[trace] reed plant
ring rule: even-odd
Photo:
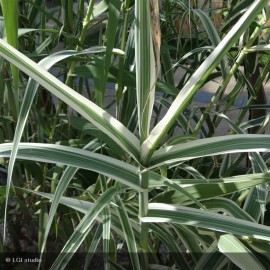
[[[55,1],[55,7],[46,6],[46,1],[30,0],[9,2],[2,0],[0,52],[1,87],[0,150],[2,165],[8,168],[3,219],[5,225],[9,217],[8,198],[13,197],[20,201],[19,208],[38,211],[38,250],[43,261],[39,266],[63,270],[82,245],[87,255],[83,267],[87,270],[96,251],[102,247],[104,269],[123,269],[120,256],[123,249],[129,256],[129,269],[266,269],[269,264],[269,185],[269,161],[270,137],[267,133],[269,118],[267,113],[255,119],[246,119],[261,88],[269,79],[269,32],[268,27],[269,11],[266,0],[244,1],[231,1],[217,9],[205,1],[201,7],[191,6],[189,1],[78,0],[74,8],[73,0]],[[46,260],[47,242],[51,234],[66,242],[52,265]],[[194,98],[208,82],[218,82],[209,102],[198,106]],[[253,85],[243,66],[249,59],[249,72],[259,67],[261,74]],[[237,105],[237,100],[245,90],[249,98],[246,104]],[[222,122],[227,124],[229,131],[218,137],[217,132]],[[215,14],[222,16],[222,23],[218,29],[213,20]],[[262,104],[255,109],[267,110],[268,104]],[[235,83],[230,92],[226,91],[233,78]],[[232,110],[237,112],[233,119],[227,116]],[[257,134],[248,134],[249,128],[255,128]],[[18,9],[20,14],[18,22],[8,20],[17,17]],[[188,31],[184,31],[184,24],[188,24]],[[175,74],[182,69],[180,78]],[[7,238],[4,230],[3,244]],[[250,162],[244,163],[247,155]]]

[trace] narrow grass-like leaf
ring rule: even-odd
[[[267,256],[268,262],[270,259],[270,247],[269,242],[262,241],[256,242],[258,241],[254,242],[250,242],[252,241],[248,242],[248,244],[252,249],[253,250],[258,253],[263,254],[266,258]]]
[[[89,265],[93,256],[94,252],[95,252],[98,245],[102,236],[102,226],[103,225],[99,224],[96,230],[95,235],[94,235],[90,246],[87,252],[84,268],[84,270],[88,270],[89,269]]]
[[[186,191],[187,190],[179,185],[169,182],[165,182],[166,185],[172,189],[184,194],[187,197],[196,204],[199,208],[204,209],[205,209],[204,205],[202,204],[194,197],[190,193]]]
[[[46,205],[44,202],[45,201],[41,201],[39,216],[39,223],[38,240],[38,244],[39,250],[41,250],[41,246],[44,240],[45,235],[44,234],[44,233],[46,226],[48,218],[47,206]]]
[[[108,2],[107,0],[102,0],[104,1],[100,1],[100,3],[98,3],[95,7],[94,5],[93,13],[91,15],[91,19],[98,17],[100,15],[105,12],[108,8],[109,7]]]
[[[94,153],[81,149],[58,145],[50,144],[28,143],[19,144],[17,159],[23,159],[51,163],[57,163],[79,168],[83,168],[87,170],[92,170],[119,181],[126,185],[136,189],[137,190],[142,191],[142,190],[139,184],[139,178],[137,168],[124,162],[111,158],[101,154]],[[8,143],[6,144],[0,144],[0,157],[9,157],[14,144]]]
[[[198,200],[207,199],[232,193],[241,190],[265,183],[270,181],[270,180],[267,176],[266,178],[259,180],[250,181],[246,181],[226,183],[220,184],[222,183],[210,184],[212,183],[196,184],[191,184],[181,185],[181,187],[185,189],[188,193]],[[174,190],[168,190],[170,191],[165,191],[159,194],[152,199],[153,202],[158,202],[176,204],[180,204],[184,202],[190,201],[190,196],[188,197],[184,194]]]
[[[136,269],[140,270],[140,264],[138,256],[138,250],[136,244],[136,242],[131,224],[130,224],[128,215],[125,209],[125,207],[119,196],[116,195],[114,200],[117,205],[116,210],[118,214],[122,227],[125,237],[127,246],[132,264],[134,270]]]
[[[188,185],[201,184],[222,184],[237,183],[253,181],[258,181],[262,180],[266,182],[270,180],[270,173],[248,174],[229,177],[219,178],[205,179],[205,178],[183,179],[169,179],[156,173],[150,170],[149,175],[150,180],[149,183],[149,187],[157,187],[166,186],[165,182],[167,181],[171,183],[182,185],[184,184]]]
[[[207,249],[205,249],[204,253],[199,260],[194,268],[194,270],[209,269],[213,270],[216,269],[221,269],[228,263],[228,259],[224,255],[217,251],[217,244],[215,240]]]
[[[229,234],[226,234],[221,236],[218,241],[218,246],[220,251],[224,254],[241,269],[252,269],[265,270],[265,268],[251,251],[244,245],[234,236]]]
[[[250,215],[258,222],[259,222],[261,214],[264,216],[265,203],[260,202],[259,198],[258,197],[257,187],[252,187],[249,191],[248,195],[247,196],[243,207],[246,212]],[[266,193],[267,195],[268,193],[268,189]],[[262,206],[259,205],[262,204]],[[262,211],[263,209],[263,213]]]
[[[150,164],[154,167],[159,166],[165,164],[169,164],[177,162],[182,161],[188,160],[200,157],[209,156],[232,153],[251,152],[270,152],[270,135],[262,135],[240,134],[235,135],[231,135],[209,138],[207,138],[185,143],[162,148],[156,151],[153,156]]]
[[[107,204],[102,211],[102,221],[103,231],[102,235],[103,239],[103,254],[104,266],[104,270],[109,270],[110,268],[109,260],[110,250],[110,236],[111,222],[111,218],[110,209]]]
[[[268,44],[264,45],[260,45],[252,46],[251,48],[244,50],[248,53],[257,52],[270,52],[270,45]]]
[[[76,228],[74,232],[67,242],[56,260],[52,265],[51,270],[56,269],[56,270],[60,269],[64,269],[68,262],[74,254],[74,253],[79,247],[87,235],[88,232],[91,225],[95,220],[98,215],[106,206],[112,199],[118,191],[116,188],[112,187],[106,191],[99,197],[91,209],[89,210]]]
[[[169,85],[175,85],[173,69],[173,65],[170,56],[168,45],[164,45],[166,44],[162,45],[160,52],[162,60],[164,72],[164,75],[163,75],[166,79],[166,83],[167,81]]]
[[[73,198],[67,197],[62,196],[59,201],[62,204],[73,209],[82,213],[85,214],[93,207],[93,203],[88,201],[81,200]],[[27,191],[48,199],[53,201],[55,199],[55,195],[50,193],[40,192],[27,189],[24,189]],[[97,221],[100,221],[101,223],[101,218]]]
[[[206,211],[195,209],[189,207],[185,207],[165,204],[154,203],[150,203],[149,206],[147,216],[139,218],[145,222],[156,223],[163,222],[184,224],[204,228],[211,230],[225,232],[239,235],[243,236],[247,236],[252,238],[265,240],[270,241],[270,227],[244,220],[213,213]]]
[[[231,200],[224,198],[211,198],[213,199],[201,201],[203,202],[202,203],[205,207],[207,209],[215,209],[218,211],[225,211],[226,213],[231,215],[236,218],[241,219],[247,220],[249,221],[256,222],[251,216],[242,209],[234,202]]]
[[[152,41],[151,40],[150,17],[149,1],[135,1],[135,49],[136,71],[136,86],[138,113],[138,119],[140,135],[140,141],[142,142],[148,137],[154,97],[155,93],[155,83],[156,79],[155,68],[155,61]]]

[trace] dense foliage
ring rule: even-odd
[[[86,254],[78,267],[89,269],[97,259],[104,269],[221,269],[267,269],[269,262],[270,239],[269,216],[269,161],[270,137],[267,133],[269,123],[268,106],[264,89],[269,79],[269,10],[266,0],[198,1],[162,0],[103,0],[53,1],[31,0],[2,0],[0,23],[0,152],[2,172],[7,168],[7,179],[1,182],[1,219],[4,226],[1,252],[9,252],[30,251],[40,253],[43,262],[39,266],[48,269],[65,269],[75,252]],[[52,250],[57,253],[53,262],[49,254]],[[27,246],[20,240],[27,237]],[[103,255],[96,259],[97,252]]]

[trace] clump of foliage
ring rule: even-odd
[[[1,0],[0,41],[0,101],[0,153],[3,167],[7,167],[8,175],[5,187],[5,208],[1,209],[4,224],[12,224],[10,209],[17,209],[22,217],[20,225],[25,226],[27,219],[36,232],[37,249],[46,267],[63,270],[80,247],[86,254],[83,268],[88,269],[94,254],[101,250],[104,269],[120,269],[124,254],[128,255],[128,269],[228,269],[265,269],[269,263],[269,219],[267,210],[269,206],[269,135],[265,134],[269,120],[263,89],[269,77],[269,9],[265,0],[247,1],[233,1],[216,6],[210,1],[204,1],[202,6],[186,1],[167,0],[159,1],[121,0],[85,1],[54,1],[54,5],[38,0]],[[196,97],[208,82],[217,82],[207,103],[197,105]],[[45,256],[54,237],[63,245],[54,262],[46,260]],[[217,135],[223,122],[228,126],[228,134]],[[248,97],[246,102],[238,103],[243,93]],[[235,83],[230,92],[226,91],[233,78]],[[227,117],[231,111],[236,111],[235,118]],[[1,248],[5,251],[6,230]],[[259,105],[254,101],[263,96]],[[255,113],[247,120],[250,110]],[[8,206],[9,197],[14,203]]]

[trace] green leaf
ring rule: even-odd
[[[139,183],[139,178],[138,171],[136,167],[126,163],[106,156],[81,149],[52,144],[26,143],[19,143],[17,158],[22,159],[51,163],[57,163],[88,170],[92,170],[119,181],[126,185],[136,189],[136,190],[140,191],[142,190]],[[4,144],[0,144],[0,157],[9,157],[13,146],[10,142]]]
[[[254,254],[234,236],[229,234],[226,234],[221,236],[218,241],[218,247],[220,251],[224,254],[235,264],[241,269],[252,269],[265,270],[265,268],[260,262]]]
[[[239,219],[242,219],[254,222],[256,222],[251,216],[242,209],[234,202],[233,201],[226,198],[211,198],[213,199],[201,201],[203,202],[202,203],[205,207],[207,209],[214,209],[217,211],[221,211],[225,212],[230,215]]]
[[[150,164],[155,167],[165,164],[170,164],[178,162],[197,158],[207,156],[211,156],[231,153],[254,152],[270,152],[270,135],[262,135],[240,134],[235,135],[231,135],[209,138],[201,139],[193,141],[162,148],[156,151],[150,161]]]
[[[139,126],[140,138],[141,143],[148,137],[149,133],[150,123],[155,93],[155,84],[156,80],[155,67],[155,61],[152,41],[151,40],[150,17],[149,1],[135,1],[135,51],[136,73],[136,86],[138,113],[138,122]]]
[[[202,204],[184,188],[179,185],[166,181],[168,182],[165,182],[166,185],[172,189],[177,191],[178,192],[183,194],[196,204],[199,208],[205,209],[204,205]]]
[[[266,45],[260,45],[252,46],[251,48],[244,50],[248,53],[255,52],[265,52],[269,53],[270,51],[270,45],[268,44]]]
[[[105,270],[109,270],[110,268],[109,260],[110,248],[110,236],[111,222],[111,218],[110,209],[107,204],[102,211],[102,215],[103,233],[103,252],[104,268]]]
[[[269,181],[269,176],[265,176],[259,177],[260,179],[256,180],[256,179],[249,181],[241,181],[240,179],[244,180],[245,176],[239,176],[234,178],[237,181],[225,183],[218,183],[212,184],[210,179],[207,184],[207,180],[204,181],[201,179],[202,184],[192,184],[192,179],[189,180],[191,184],[184,184],[180,186],[186,190],[190,195],[188,197],[184,194],[174,190],[165,191],[159,194],[152,199],[152,201],[157,202],[176,204],[180,204],[184,202],[190,201],[190,196],[194,197],[198,200],[207,199],[232,193],[241,190],[261,184]],[[239,183],[237,180],[239,177]]]
[[[89,269],[89,265],[94,254],[97,248],[99,243],[102,236],[102,226],[103,225],[99,224],[95,232],[95,236],[94,234],[91,244],[88,249],[85,262],[84,269],[85,270]]]
[[[84,214],[86,214],[89,209],[93,207],[93,203],[89,202],[90,201],[81,200],[73,198],[67,197],[62,196],[59,201],[61,204],[66,205],[66,206],[71,208]],[[27,189],[22,189],[27,191],[41,196],[42,197],[49,199],[53,201],[55,200],[55,194],[48,193],[35,191]],[[97,220],[101,222],[101,218],[97,219]]]
[[[117,205],[116,210],[122,226],[123,233],[124,233],[128,249],[133,268],[131,269],[140,269],[140,264],[138,256],[138,250],[136,245],[136,241],[131,224],[130,223],[128,215],[125,209],[125,207],[121,199],[116,195],[114,200]]]
[[[166,186],[165,182],[167,181],[171,183],[182,185],[187,184],[185,185],[206,184],[208,185],[213,184],[227,184],[231,183],[234,184],[246,182],[257,181],[262,181],[267,182],[270,176],[270,173],[248,174],[229,177],[219,178],[212,178],[208,179],[204,178],[184,179],[169,179],[156,173],[150,170],[149,175],[149,187],[155,187]]]
[[[250,237],[252,238],[265,240],[270,241],[270,227],[262,225],[248,221],[218,214],[213,213],[188,207],[156,203],[150,203],[149,206],[147,216],[139,218],[144,222],[157,223],[163,222],[185,224],[185,225],[194,226],[201,228],[205,228],[209,230],[219,231],[229,233]]]

